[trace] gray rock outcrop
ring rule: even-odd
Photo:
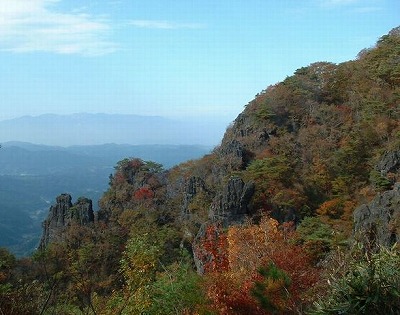
[[[184,218],[188,217],[191,213],[190,214],[189,206],[192,201],[196,195],[202,192],[203,193],[208,194],[208,192],[204,181],[201,177],[193,176],[188,179],[188,180],[185,185],[183,195],[183,201],[181,211],[181,217]]]
[[[359,206],[354,213],[354,223],[355,237],[365,244],[372,248],[380,245],[383,246],[390,246],[400,241],[400,183],[396,183],[393,189],[377,195],[370,203]]]
[[[56,199],[56,204],[50,207],[48,216],[42,225],[43,231],[39,246],[39,249],[44,249],[51,242],[56,241],[62,234],[66,227],[74,223],[84,226],[94,222],[94,214],[91,200],[86,198],[79,198],[75,204],[72,204],[72,197],[68,194],[61,194]]]
[[[381,175],[385,176],[389,173],[395,173],[399,171],[400,169],[400,150],[395,150],[397,151],[389,151],[384,154],[378,163],[376,167],[376,168],[381,174]]]
[[[242,223],[248,216],[251,212],[251,199],[254,193],[255,187],[251,181],[246,183],[239,177],[231,177],[223,188],[222,192],[215,197],[209,210],[209,220],[202,224],[192,244],[193,256],[197,271],[200,275],[204,273],[205,265],[211,263],[214,258],[203,247],[201,243],[205,238],[210,238],[217,241],[220,232],[219,228]],[[206,236],[207,230],[209,234]]]
[[[250,201],[254,193],[255,186],[252,182],[245,183],[240,177],[232,177],[225,186],[221,194],[216,197],[213,202],[210,209],[209,216],[212,221],[222,221],[226,225],[233,223],[242,221],[251,210],[250,207]]]

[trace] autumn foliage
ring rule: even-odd
[[[166,171],[159,164],[135,158],[127,158],[117,163],[114,174],[110,175],[110,186],[101,199],[95,222],[89,226],[70,225],[62,227],[61,239],[27,259],[17,259],[7,251],[0,249],[0,314],[212,314],[231,315],[306,314],[317,300],[316,314],[336,313],[332,310],[364,309],[359,297],[369,303],[373,314],[389,305],[398,314],[399,280],[399,257],[396,247],[390,252],[382,251],[371,261],[371,253],[358,262],[349,256],[350,264],[341,259],[337,265],[334,260],[350,249],[354,209],[400,181],[399,162],[386,171],[378,168],[384,152],[398,153],[400,146],[400,27],[380,39],[374,48],[363,51],[356,60],[342,63],[317,62],[301,68],[281,82],[268,87],[252,100],[226,132],[220,146],[201,159],[180,164]],[[232,178],[239,178],[238,185],[229,185]],[[326,274],[332,275],[330,284],[326,280]]]
[[[208,227],[199,245],[203,254],[200,258],[204,258],[205,284],[208,297],[212,303],[212,308],[219,314],[266,314],[270,311],[277,310],[288,313],[295,313],[303,307],[306,301],[307,291],[317,282],[319,271],[312,264],[311,260],[302,247],[293,243],[294,231],[292,224],[280,224],[275,220],[264,216],[258,224],[248,224],[229,227],[225,232],[215,224]],[[276,279],[273,274],[264,271],[269,269],[281,274],[280,278]],[[269,304],[260,302],[261,295]],[[263,308],[268,304],[268,309]]]
[[[154,197],[154,193],[151,189],[146,187],[143,187],[135,191],[133,196],[135,200],[143,200],[150,199]]]

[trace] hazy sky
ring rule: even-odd
[[[394,0],[153,0],[0,0],[0,96],[1,104],[0,119],[47,113],[67,114],[76,112],[157,115],[177,117],[196,117],[200,119],[217,119],[226,126],[258,92],[292,74],[296,69],[316,61],[331,61],[336,63],[355,58],[359,51],[374,44],[378,38],[400,24],[400,0]]]

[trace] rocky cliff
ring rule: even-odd
[[[115,174],[110,177],[110,187],[101,200],[98,220],[110,225],[124,225],[124,234],[143,217],[150,217],[160,226],[173,223],[188,242],[196,242],[209,225],[219,225],[223,229],[230,225],[240,223],[254,214],[254,223],[259,215],[271,216],[280,222],[293,221],[299,225],[304,217],[322,217],[338,234],[351,235],[352,214],[357,205],[379,193],[373,201],[357,208],[354,215],[355,230],[373,235],[372,241],[381,244],[390,244],[399,238],[396,229],[399,186],[393,184],[399,182],[400,154],[398,143],[400,128],[398,62],[400,36],[398,30],[387,37],[383,37],[375,48],[365,51],[357,60],[338,64],[318,62],[299,69],[284,81],[268,87],[246,106],[227,130],[219,146],[201,159],[180,164],[168,171],[162,170],[161,166],[138,159],[126,159],[118,163]],[[62,195],[57,200],[44,224],[43,247],[54,237],[55,233],[72,222],[83,225],[91,221],[88,208],[83,205],[72,205],[69,197]]]
[[[393,189],[377,195],[370,203],[362,205],[355,210],[354,214],[354,218],[356,237],[372,248],[380,245],[387,246],[391,246],[400,241],[400,183],[396,183]]]
[[[73,224],[84,226],[94,222],[94,214],[91,200],[86,198],[79,198],[76,203],[72,204],[72,197],[68,194],[61,194],[56,199],[56,204],[50,207],[48,217],[43,223],[43,231],[39,246],[40,249],[44,249],[50,242],[54,242],[61,238],[65,228]]]
[[[216,196],[210,208],[209,217],[214,221],[221,221],[227,225],[237,222],[241,222],[251,211],[251,207],[250,202],[254,192],[254,184],[250,182],[245,183],[240,177],[232,177],[224,187],[222,191]]]
[[[381,246],[391,246],[400,240],[400,182],[395,182],[392,190],[387,190],[378,194],[370,203],[359,206],[354,213],[354,228],[356,237],[361,239],[361,241],[372,247]],[[384,182],[389,184],[399,179],[400,173],[400,149],[395,150],[388,150],[382,155],[375,168],[379,173]]]

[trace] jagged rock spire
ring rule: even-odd
[[[66,227],[73,223],[77,223],[79,225],[87,225],[90,223],[94,222],[94,214],[91,200],[83,197],[79,198],[75,204],[72,204],[72,197],[68,194],[61,194],[56,199],[56,204],[50,207],[48,217],[42,224],[43,232],[38,249],[44,249],[50,242],[57,241],[61,236]]]

